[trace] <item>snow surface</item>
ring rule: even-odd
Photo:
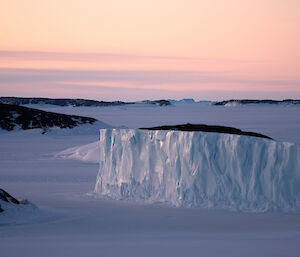
[[[0,215],[0,227],[2,226],[9,225],[9,226],[13,225],[17,225],[32,224],[42,222],[44,222],[58,218],[58,216],[48,211],[40,209],[34,204],[26,200],[24,200],[20,201],[20,204],[16,204],[8,203],[4,201],[0,200],[0,204],[2,209],[4,210]]]
[[[195,208],[174,208],[158,203],[147,205],[137,203],[99,198],[87,193],[93,191],[99,167],[98,163],[70,159],[54,158],[53,154],[78,146],[89,144],[96,141],[99,135],[85,132],[80,133],[70,130],[66,133],[47,133],[42,136],[38,130],[0,133],[0,187],[7,191],[17,198],[27,198],[50,216],[46,219],[42,215],[31,221],[26,220],[24,216],[18,218],[24,222],[0,225],[0,255],[7,257],[29,256],[34,257],[64,257],[68,256],[77,257],[103,256],[107,257],[126,256],[137,257],[167,256],[178,257],[187,256],[234,257],[264,257],[268,256],[285,257],[298,257],[300,250],[300,215],[296,213],[255,213],[233,212]],[[122,125],[132,128],[166,124],[177,124],[186,122],[229,125],[247,130],[260,132],[284,141],[299,142],[299,108],[289,107],[255,108],[246,106],[233,108],[203,107],[197,104],[183,104],[170,107],[141,106],[121,108],[109,107],[98,108],[64,107],[50,110],[95,117],[116,127]],[[0,221],[4,220],[2,214],[0,214]]]
[[[251,131],[267,135],[278,141],[300,143],[300,105],[287,106],[283,105],[241,105],[231,108],[223,106],[215,106],[205,102],[198,103],[174,103],[170,106],[159,107],[154,105],[140,104],[122,106],[106,107],[59,107],[48,105],[42,105],[33,107],[49,111],[92,117],[111,125],[114,128],[122,126],[129,128],[151,127],[165,125],[172,125],[188,123],[214,125],[218,125],[235,127],[247,131]]]
[[[281,143],[270,140],[243,136],[214,133],[173,131],[155,131],[115,129],[111,130],[101,129],[100,134],[100,163],[95,192],[116,199],[128,199],[151,202],[166,202],[176,206],[184,206],[253,211],[300,211],[300,146],[292,143]]]

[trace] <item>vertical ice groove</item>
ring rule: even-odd
[[[94,192],[117,199],[128,199],[136,201],[157,202],[166,202],[175,206],[183,206],[217,208],[250,211],[300,211],[300,146],[296,144],[275,142],[270,140],[244,136],[220,134],[216,133],[169,131],[151,131],[127,129],[101,129],[100,134],[100,157],[99,170]]]

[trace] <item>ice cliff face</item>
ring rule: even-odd
[[[100,166],[94,192],[116,199],[127,199],[148,202],[166,202],[175,206],[183,206],[213,208],[250,211],[300,211],[300,146],[292,143],[279,143],[275,141],[244,136],[198,132],[160,131],[151,131],[116,129],[109,130],[101,129],[100,134]]]

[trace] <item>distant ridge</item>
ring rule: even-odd
[[[4,103],[5,104],[22,105],[35,104],[45,104],[61,106],[72,106],[76,107],[81,106],[91,106],[95,107],[114,106],[119,106],[124,105],[141,103],[148,104],[152,104],[160,106],[164,106],[171,105],[171,102],[167,100],[146,100],[139,102],[133,102],[113,101],[111,102],[101,101],[82,99],[59,98],[58,99],[54,98],[45,98],[17,97],[0,97],[0,102]]]
[[[241,135],[271,139],[273,139],[265,135],[259,133],[253,132],[243,131],[239,129],[231,127],[223,126],[212,125],[198,124],[194,124],[186,123],[188,124],[174,125],[170,125],[160,126],[148,128],[141,128],[139,129],[146,130],[165,130],[186,131],[190,131],[209,132],[213,132],[229,134]]]
[[[281,100],[272,100],[268,99],[260,100],[245,99],[241,100],[232,99],[230,100],[215,102],[211,103],[214,105],[218,105],[223,106],[221,105],[239,104],[243,105],[250,104],[300,104],[300,100],[289,99]]]
[[[148,104],[152,104],[162,106],[166,106],[171,105],[171,102],[167,100],[145,100],[141,101],[141,103]]]
[[[172,103],[196,103],[194,99],[192,98],[187,98],[179,100],[170,99],[168,100]]]

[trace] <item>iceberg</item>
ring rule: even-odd
[[[100,133],[99,156],[100,154],[99,170],[94,191],[98,194],[115,199],[123,199],[151,203],[162,202],[178,207],[195,207],[258,212],[272,211],[289,212],[300,212],[300,145],[247,136],[216,133],[172,131],[151,131],[128,129],[101,129]]]

